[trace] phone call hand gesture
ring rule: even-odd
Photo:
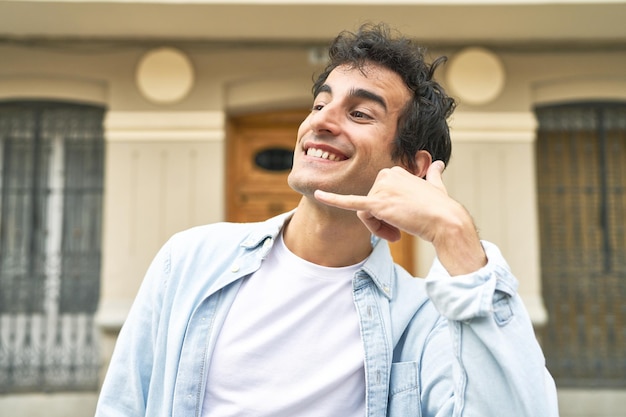
[[[356,211],[359,218],[372,233],[390,241],[397,241],[401,235],[401,231],[417,236],[433,244],[440,260],[452,276],[473,272],[486,264],[486,257],[478,236],[473,220],[465,208],[449,196],[442,180],[444,165],[442,161],[435,161],[428,168],[425,179],[416,176],[398,166],[381,170],[367,196],[349,195],[341,195],[317,190],[314,197],[322,203],[343,209]]]

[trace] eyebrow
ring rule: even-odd
[[[388,110],[386,102],[383,97],[368,90],[359,88],[351,89],[349,95],[352,97],[364,99],[374,102],[382,106],[385,111]],[[332,94],[332,88],[326,84],[322,84],[316,92],[316,96],[321,93],[327,93]]]

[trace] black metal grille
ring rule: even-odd
[[[626,387],[626,103],[589,103],[538,108],[539,129],[536,149],[541,243],[542,287],[549,316],[548,325],[540,331],[548,366],[560,386],[581,387]]]
[[[11,102],[0,105],[0,392],[75,390],[96,390],[99,360],[93,318],[99,295],[104,146],[102,123],[104,109],[98,107],[55,103]]]

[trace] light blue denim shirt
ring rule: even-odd
[[[517,282],[496,247],[484,241],[489,263],[474,274],[451,277],[437,260],[425,280],[414,278],[393,262],[386,241],[373,239],[373,252],[353,280],[353,297],[360,321],[361,335],[365,353],[366,417],[558,417],[555,385],[545,367],[543,354],[536,340],[529,317],[516,291]],[[207,371],[217,336],[242,279],[258,269],[290,213],[262,222],[248,225],[222,223],[194,228],[173,236],[163,247],[152,262],[121,332],[102,388],[96,412],[97,417],[114,416],[185,417],[200,416],[205,389]]]

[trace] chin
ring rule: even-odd
[[[319,188],[317,186],[308,182],[301,181],[294,177],[290,174],[288,178],[288,184],[291,189],[300,194],[305,195],[313,195],[314,191]]]

